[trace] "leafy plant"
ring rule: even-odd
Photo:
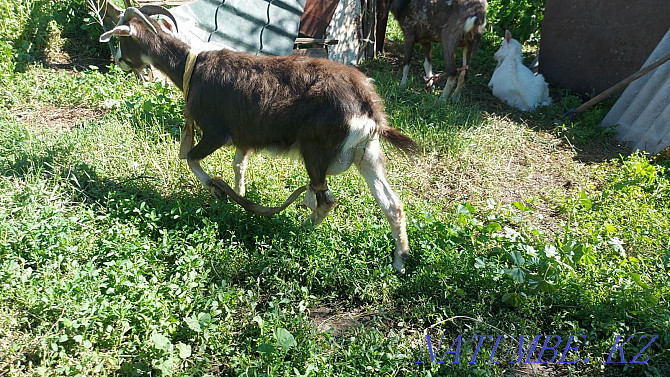
[[[487,23],[492,28],[494,33],[500,37],[504,36],[505,30],[510,30],[515,38],[522,42],[538,43],[539,41],[541,27],[544,16],[544,12],[545,0],[524,0],[520,1],[502,0],[490,0],[488,3],[487,18]]]

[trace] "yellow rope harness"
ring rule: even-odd
[[[182,131],[179,156],[182,159],[186,159],[188,152],[194,147],[194,123],[191,119],[187,119],[184,127]],[[188,101],[190,81],[195,63],[199,53],[191,50],[186,59],[186,63],[183,78],[183,94],[185,102]]]
[[[195,63],[199,53],[192,50],[190,50],[188,55],[186,59],[186,63],[183,78],[183,93],[185,101],[189,100],[188,99],[189,89],[190,85],[190,81]]]

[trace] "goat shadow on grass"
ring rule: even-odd
[[[611,99],[599,104],[572,118],[565,116],[568,111],[579,106],[576,97],[566,94],[566,90],[558,89],[550,86],[550,94],[554,102],[548,106],[541,106],[532,111],[524,112],[505,104],[493,96],[490,91],[484,92],[479,90],[474,95],[475,99],[480,105],[482,111],[502,117],[524,126],[533,131],[550,133],[560,140],[563,146],[573,150],[575,154],[574,160],[586,164],[597,164],[631,154],[633,150],[616,139],[615,127],[602,127],[600,123],[616,100]]]
[[[198,184],[198,193],[192,195],[186,186],[172,195],[164,195],[156,189],[155,177],[145,176],[122,178],[102,177],[94,167],[85,163],[71,163],[77,159],[74,145],[60,145],[56,147],[44,149],[34,153],[22,151],[7,165],[3,166],[0,172],[3,176],[24,179],[39,174],[40,179],[49,180],[56,178],[70,187],[71,202],[83,204],[97,213],[101,213],[121,222],[132,222],[141,234],[160,245],[166,231],[185,237],[198,232],[214,223],[216,227],[216,232],[218,240],[231,240],[240,245],[240,250],[256,250],[263,247],[264,235],[287,234],[299,235],[307,230],[291,214],[281,213],[269,218],[249,214],[231,200],[216,200]],[[222,265],[227,253],[233,253],[228,248],[211,254],[211,259],[208,264],[215,266]],[[212,281],[219,281],[221,277],[215,271],[210,273]],[[149,214],[152,219],[144,221],[137,219]],[[230,273],[223,266],[215,270]],[[165,255],[166,259],[178,257],[176,255]],[[167,260],[169,266],[175,260]]]

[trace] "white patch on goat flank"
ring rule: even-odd
[[[472,16],[466,20],[464,27],[464,32],[467,33],[471,32],[474,28],[475,22],[477,19],[477,17],[476,16]]]
[[[361,117],[354,117],[349,122],[349,133],[343,143],[339,154],[333,161],[328,168],[327,175],[337,175],[347,170],[353,162],[354,156],[354,149],[359,148],[363,148],[369,141],[373,139],[373,135],[376,129],[376,125],[375,121],[368,117],[365,116]]]
[[[372,136],[376,129],[376,122],[372,119],[366,116],[361,117],[354,117],[348,122],[349,126],[349,132],[342,146],[343,151],[349,150],[358,146],[363,142],[367,142]]]

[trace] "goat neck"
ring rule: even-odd
[[[176,86],[183,89],[183,76],[186,65],[186,61],[190,48],[187,44],[159,29],[157,34],[150,30],[137,21],[133,21],[135,27],[137,31],[137,38],[134,38],[142,52],[151,63],[151,65],[167,75]]]

